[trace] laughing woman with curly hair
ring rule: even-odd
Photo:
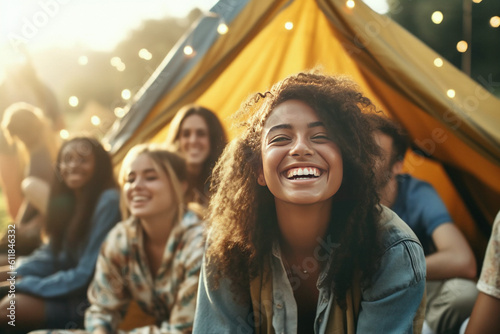
[[[349,79],[317,73],[301,73],[278,82],[268,92],[255,94],[241,107],[239,114],[246,119],[242,133],[225,150],[213,172],[213,195],[209,209],[208,244],[200,282],[194,333],[231,333],[242,332],[271,333],[402,333],[420,332],[423,317],[421,305],[425,283],[425,261],[422,248],[412,231],[390,210],[380,205],[375,183],[374,158],[379,154],[365,112],[374,110],[374,106]]]

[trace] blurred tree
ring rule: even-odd
[[[168,17],[158,20],[147,20],[139,27],[129,33],[127,38],[117,45],[112,52],[102,52],[92,51],[80,46],[70,49],[48,50],[42,54],[37,54],[35,61],[36,67],[40,69],[41,76],[45,78],[56,93],[70,125],[73,119],[84,109],[88,102],[93,100],[112,111],[117,107],[125,106],[126,102],[121,95],[123,89],[129,89],[133,95],[147,80],[169,51],[190,26],[201,14],[200,9],[195,9],[185,18],[176,18]],[[77,96],[80,103],[75,107],[69,106],[68,101],[70,96]],[[144,48],[150,55],[151,59],[147,60],[140,57],[138,52]],[[111,65],[113,57],[118,57],[125,67]],[[86,61],[79,63],[80,57],[85,57]]]

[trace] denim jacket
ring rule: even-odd
[[[409,227],[395,214],[389,209],[384,207],[381,224],[381,237],[384,251],[380,259],[380,267],[373,277],[371,285],[361,286],[361,306],[356,329],[356,333],[391,333],[400,334],[413,332],[413,319],[424,295],[426,270],[424,253],[418,240]],[[207,283],[205,266],[203,266],[200,281],[194,327],[194,333],[235,333],[254,333],[254,318],[251,305],[242,305],[236,301],[229,288],[230,281],[222,279],[218,290],[211,290]],[[274,244],[271,260],[273,295],[273,316],[272,323],[275,333],[297,333],[297,307],[293,293],[292,285],[288,279],[280,254],[279,248]],[[327,321],[334,304],[334,296],[330,287],[320,284],[328,271],[329,262],[319,276],[318,283],[319,295],[313,333],[320,334],[326,333]],[[335,244],[328,245],[326,241],[323,246],[335,248]]]

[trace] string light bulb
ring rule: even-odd
[[[465,41],[462,40],[458,42],[456,47],[458,52],[465,53],[467,51],[468,47],[468,43]]]
[[[500,17],[498,16],[494,16],[493,17],[492,16],[490,20],[490,24],[493,28],[497,28],[500,27]]]
[[[440,67],[442,67],[444,63],[442,59],[438,57],[439,58],[435,58],[434,61],[434,65],[439,68]]]
[[[69,105],[73,107],[77,107],[79,103],[79,101],[78,97],[74,96],[71,96],[68,100]]]
[[[355,2],[352,0],[348,0],[346,3],[346,5],[347,7],[352,9],[353,8],[355,7]]]
[[[98,115],[94,115],[91,117],[91,121],[92,125],[97,126],[99,126],[101,124],[101,120]]]
[[[448,94],[446,95],[450,98],[454,98],[456,93],[455,94],[455,90],[451,89],[449,89],[446,94]]]
[[[188,56],[193,55],[194,51],[194,50],[191,45],[186,45],[183,50],[184,54]]]
[[[444,17],[442,12],[440,11],[436,11],[432,13],[431,18],[432,22],[435,24],[440,24],[443,20]]]
[[[68,130],[64,129],[62,129],[61,131],[60,129],[59,135],[61,139],[67,139],[69,138],[69,134]]]
[[[221,35],[225,35],[228,31],[229,30],[227,25],[224,23],[220,23],[217,28],[217,32]]]
[[[285,23],[285,29],[288,30],[292,30],[294,26],[293,24],[294,23],[289,21]]]

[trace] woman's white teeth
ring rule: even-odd
[[[319,177],[321,173],[320,172],[318,168],[311,167],[309,167],[304,168],[293,168],[287,171],[287,178],[292,178],[298,176],[305,176],[312,177],[310,176]]]
[[[145,196],[133,196],[132,200],[135,201],[143,201],[147,200],[147,197]]]

